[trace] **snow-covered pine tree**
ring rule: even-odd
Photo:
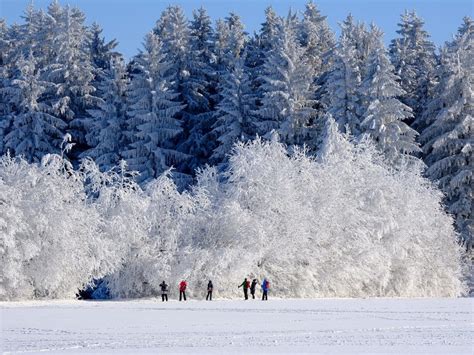
[[[473,245],[474,223],[473,203],[474,199],[474,100],[473,92],[474,80],[474,21],[470,18],[466,17],[454,40],[445,47],[441,54],[440,81],[435,90],[434,98],[429,105],[437,108],[437,112],[430,107],[431,112],[436,112],[428,126],[422,133],[420,139],[422,143],[425,157],[425,162],[428,166],[426,173],[431,180],[439,181],[440,185],[446,196],[446,201],[449,211],[455,218],[457,227],[467,248],[471,249]]]
[[[365,75],[361,88],[367,108],[364,114],[361,126],[363,132],[369,135],[376,142],[376,146],[383,152],[387,160],[393,164],[399,164],[406,156],[415,159],[411,154],[421,151],[415,140],[417,132],[409,127],[404,121],[412,116],[412,109],[397,98],[405,93],[398,83],[399,78],[394,74],[392,65],[386,53],[382,40],[383,33],[373,24],[371,30],[371,50],[368,59]]]
[[[265,9],[265,21],[261,25],[260,32],[255,34],[246,45],[246,65],[252,69],[252,77],[253,77],[257,78],[262,71],[266,53],[270,51],[275,44],[276,38],[278,34],[278,27],[281,19],[275,12],[273,8],[270,6]]]
[[[2,80],[5,76],[4,72],[6,67],[9,63],[9,52],[11,51],[13,44],[9,35],[9,28],[4,19],[0,19],[0,73]]]
[[[100,25],[94,22],[90,28],[88,28],[88,44],[91,61],[94,67],[99,69],[104,70],[110,69],[111,63],[115,63],[115,58],[121,56],[115,49],[119,43],[114,39],[110,41],[106,42],[104,37],[102,35],[103,30]]]
[[[325,16],[321,15],[320,11],[314,3],[310,0],[306,5],[306,8],[303,14],[303,18],[300,25],[299,33],[299,37],[309,65],[310,65],[314,72],[315,77],[317,78],[330,69],[332,64],[330,53],[335,45],[335,39],[334,34],[329,27]]]
[[[7,152],[4,150],[4,137],[8,132],[11,121],[12,108],[8,101],[8,95],[6,87],[10,86],[12,61],[11,60],[11,54],[13,50],[15,40],[12,41],[10,29],[4,20],[0,18],[0,156]]]
[[[9,29],[4,22],[1,25],[1,42],[0,47],[2,65],[0,63],[1,77],[1,88],[0,113],[1,117],[0,122],[0,152],[5,151],[2,147],[4,141],[3,137],[7,134],[8,127],[12,125],[13,116],[20,114],[21,108],[14,104],[21,98],[13,97],[18,90],[14,89],[15,85],[11,82],[20,75],[17,64],[32,53],[35,59],[35,68],[41,69],[45,62],[45,60],[42,49],[47,45],[42,35],[45,31],[42,29],[45,15],[43,12],[35,10],[31,3],[26,9],[22,17],[25,23],[19,24],[14,24]],[[9,94],[6,90],[10,90]]]
[[[182,163],[186,156],[176,150],[173,140],[181,131],[181,124],[177,116],[184,106],[178,99],[179,95],[173,88],[168,75],[172,64],[166,61],[161,42],[157,35],[150,33],[145,37],[144,51],[133,60],[134,69],[128,91],[128,119],[127,123],[129,134],[132,134],[130,148],[124,151],[122,155],[126,158],[131,170],[137,171],[141,174],[138,181],[145,182],[157,177],[172,166]]]
[[[83,157],[90,156],[102,170],[109,170],[118,165],[121,159],[120,152],[125,148],[126,140],[124,133],[126,126],[126,99],[125,95],[127,87],[128,80],[123,61],[119,56],[111,59],[108,69],[101,75],[102,79],[97,90],[102,94],[96,108],[87,111],[93,119],[93,123],[86,137],[88,143],[92,148],[86,151],[82,155]]]
[[[203,56],[201,47],[208,46],[212,33],[207,14],[201,11],[190,26],[181,7],[177,6],[169,6],[163,12],[154,29],[154,33],[158,35],[163,44],[163,52],[166,60],[171,64],[167,74],[172,86],[185,106],[179,114],[179,118],[182,123],[182,133],[174,139],[178,149],[190,158],[178,166],[176,170],[192,176],[195,168],[203,163],[211,153],[203,136],[208,132],[202,132],[202,120],[208,121],[209,117],[211,96],[208,79],[212,74],[213,70],[208,62],[209,58]],[[205,122],[204,126],[210,129],[209,122]],[[196,43],[203,40],[208,43]]]
[[[197,10],[193,12],[193,19],[190,23],[190,50],[194,58],[191,62],[192,66],[192,72],[199,80],[200,84],[204,86],[199,92],[202,92],[201,103],[202,109],[205,112],[212,110],[214,103],[212,98],[215,94],[217,90],[217,85],[218,79],[216,69],[216,64],[217,60],[215,52],[215,33],[210,18],[205,9],[201,7]]]
[[[433,78],[437,60],[435,53],[435,46],[429,39],[429,35],[423,27],[424,23],[422,19],[418,17],[414,11],[410,12],[406,11],[401,17],[398,33],[401,37],[392,40],[390,47],[390,57],[395,69],[395,73],[400,77],[400,83],[405,92],[401,97],[401,101],[412,108],[413,112],[413,121],[408,119],[407,124],[413,123],[415,128],[420,131],[424,128],[421,121],[422,113],[434,85]]]
[[[64,31],[63,21],[65,8],[61,6],[58,0],[52,0],[45,13],[41,8],[38,13],[43,14],[44,18],[41,28],[43,33],[37,35],[43,38],[42,39],[43,46],[42,46],[44,61],[41,65],[41,67],[46,68],[53,63],[57,61],[58,53],[58,48],[56,38],[61,35]]]
[[[231,69],[235,62],[236,58],[240,58],[247,42],[247,34],[244,30],[244,27],[238,15],[231,13],[228,17],[223,20],[219,18],[216,22],[215,41],[216,69],[218,77],[223,77],[227,71]],[[217,103],[223,100],[218,91],[213,100]]]
[[[357,61],[356,48],[351,38],[350,27],[342,26],[341,36],[334,52],[333,65],[325,83],[323,100],[327,110],[338,124],[341,131],[350,133],[355,136],[359,135],[361,131],[361,118],[362,112],[360,88],[361,80],[360,68]]]
[[[366,73],[367,67],[367,63],[369,55],[373,46],[377,44],[377,41],[373,41],[370,35],[370,33],[367,29],[365,23],[361,22],[357,22],[350,13],[340,25],[341,27],[341,31],[345,33],[348,42],[352,44],[355,49],[355,60],[357,64],[362,77],[364,77]]]
[[[234,13],[230,13],[228,17],[225,18],[225,22],[227,27],[229,31],[229,35],[227,39],[225,56],[229,59],[228,67],[231,67],[234,62],[234,58],[238,58],[242,55],[247,39],[247,34],[244,30],[244,26],[239,16]]]
[[[189,85],[188,94],[189,99],[184,101],[187,106],[183,112],[183,117],[185,124],[184,137],[186,137],[180,144],[179,149],[189,155],[190,159],[187,164],[189,170],[192,172],[198,167],[207,162],[216,144],[215,140],[212,134],[214,100],[218,83],[218,79],[216,69],[216,57],[214,53],[214,31],[211,24],[211,19],[203,7],[193,12],[193,19],[190,23],[190,33],[188,55],[188,63],[189,77],[186,79]]]
[[[265,9],[265,21],[261,26],[260,32],[256,34],[246,42],[245,51],[245,66],[247,69],[249,76],[251,88],[256,97],[256,105],[259,105],[263,94],[261,86],[263,83],[261,79],[264,69],[265,58],[276,43],[276,37],[278,33],[278,26],[281,21],[281,19],[275,12],[271,6],[270,6]],[[256,106],[253,110],[257,108]]]
[[[300,42],[304,49],[307,60],[314,72],[314,78],[313,89],[315,92],[315,103],[314,107],[317,111],[316,115],[322,123],[324,117],[328,109],[327,103],[324,98],[327,97],[327,86],[330,82],[329,75],[330,70],[334,67],[334,52],[336,43],[334,34],[330,29],[325,16],[322,16],[316,5],[311,0],[306,4],[306,8],[303,14],[303,18],[299,26],[298,35]]]
[[[87,47],[87,29],[84,23],[85,19],[84,14],[78,9],[67,6],[62,8],[55,1],[48,9],[51,21],[51,27],[50,31],[53,35],[52,50],[56,58],[45,68],[44,79],[54,83],[53,90],[47,94],[53,108],[53,114],[68,123],[68,130],[77,144],[70,154],[71,158],[77,158],[87,147],[85,135],[93,124],[87,114],[87,110],[97,103],[97,98],[93,95],[96,90],[92,84],[94,77],[94,70]]]
[[[123,61],[121,54],[116,51],[115,49],[118,44],[115,39],[107,42],[102,35],[103,30],[98,24],[94,22],[91,27],[87,29],[87,51],[89,54],[91,59],[91,63],[94,69],[94,78],[91,84],[96,90],[94,96],[103,99],[109,94],[100,90],[103,88],[102,81],[110,78],[111,64]],[[91,135],[91,132],[92,127],[88,127],[88,132],[85,133]],[[94,106],[99,105],[98,101]]]
[[[220,19],[216,21],[215,48],[217,71],[219,75],[231,68],[234,63],[236,58],[240,58],[245,48],[245,45],[248,40],[247,34],[244,30],[244,26],[239,16],[235,13],[231,13],[224,20]],[[221,101],[218,97],[216,101]]]
[[[11,86],[6,89],[7,95],[11,103],[16,109],[12,118],[12,126],[4,138],[5,145],[5,149],[10,151],[12,155],[21,156],[26,160],[30,162],[39,162],[44,155],[51,153],[60,153],[60,146],[62,135],[62,131],[65,127],[65,123],[60,119],[48,113],[51,109],[43,103],[39,102],[39,98],[47,89],[48,83],[40,80],[35,60],[32,53],[26,58],[22,58],[18,61],[17,66],[18,77],[11,81]]]
[[[289,14],[287,18],[281,21],[278,27],[277,41],[274,47],[268,54],[265,60],[264,70],[261,76],[263,94],[261,106],[256,113],[259,117],[258,122],[256,122],[259,134],[269,139],[271,134],[274,129],[280,136],[282,142],[289,145],[301,145],[313,139],[311,130],[315,116],[312,86],[314,73],[304,57],[304,51],[296,37],[296,26],[293,14]]]
[[[370,43],[369,33],[366,28],[364,23],[356,22],[352,15],[348,15],[346,19],[340,23],[341,33],[339,40],[335,48],[330,52],[332,65],[328,72],[322,74],[318,81],[319,86],[316,91],[318,117],[322,117],[325,122],[324,115],[330,111],[342,131],[346,131],[346,127],[355,135],[360,133],[360,125],[361,117],[365,110],[359,87],[361,81],[365,74]]]
[[[251,109],[254,107],[254,96],[251,92],[250,85],[250,81],[244,63],[246,58],[236,58],[232,67],[221,80],[219,88],[222,98],[216,109],[215,116],[216,121],[214,127],[215,135],[219,143],[211,158],[214,163],[220,163],[224,161],[230,153],[234,144],[238,141],[246,141],[253,138],[253,133],[255,129],[253,126]]]
[[[275,44],[275,40],[278,33],[278,27],[282,19],[279,17],[271,6],[270,6],[265,9],[265,22],[261,26],[259,37],[260,47],[263,53],[264,53],[272,49]]]
[[[22,16],[24,23],[20,25],[21,31],[21,38],[17,38],[20,42],[16,49],[18,49],[16,54],[18,59],[29,56],[30,51],[34,55],[40,57],[37,49],[42,43],[39,39],[37,35],[39,31],[39,25],[40,13],[34,7],[32,2],[26,8],[24,13]]]
[[[53,44],[56,37],[64,29],[60,25],[64,9],[61,6],[58,1],[52,1],[48,8],[48,14],[42,9],[35,9],[32,2],[27,8],[23,16],[24,23],[20,25],[21,36],[18,40],[17,51],[17,58],[26,57],[32,52],[37,63],[37,67],[42,70],[50,64],[56,61],[57,55],[57,49]]]

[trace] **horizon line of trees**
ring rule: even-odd
[[[264,139],[277,139],[290,148],[303,146],[312,154],[319,150],[328,114],[333,116],[341,131],[349,134],[357,140],[370,137],[394,169],[405,163],[426,164],[425,176],[438,183],[445,195],[445,207],[453,215],[464,242],[470,245],[474,226],[473,215],[474,130],[473,105],[473,20],[465,16],[456,36],[438,50],[430,40],[422,19],[412,12],[402,14],[397,37],[385,48],[381,30],[373,24],[366,26],[349,15],[341,24],[341,36],[337,39],[315,4],[311,0],[302,14],[290,13],[285,17],[278,16],[270,6],[265,12],[265,21],[257,33],[250,36],[236,13],[213,23],[204,8],[196,9],[189,21],[179,6],[168,6],[144,40],[143,49],[127,63],[116,49],[117,41],[106,41],[98,24],[85,26],[85,16],[78,8],[61,5],[54,0],[45,11],[28,5],[21,24],[8,25],[0,19],[0,155],[22,156],[29,162],[39,162],[47,153],[61,154],[61,143],[65,134],[70,134],[75,145],[66,156],[76,166],[86,157],[92,158],[104,172],[125,160],[132,171],[139,171],[138,182],[144,184],[156,178],[173,166],[177,184],[186,187],[193,183],[196,170],[208,164],[224,168],[235,143],[249,141],[258,136]]]
[[[321,149],[315,156],[297,147],[289,151],[287,146],[275,140],[257,139],[235,145],[226,167],[208,166],[197,173],[196,182],[189,190],[179,191],[169,171],[144,186],[138,185],[125,163],[102,173],[91,158],[84,159],[76,170],[64,156],[47,154],[40,163],[28,163],[24,159],[5,155],[0,160],[0,300],[74,298],[77,292],[92,298],[135,298],[153,296],[163,279],[175,284],[184,279],[191,285],[190,297],[201,297],[208,279],[214,280],[220,297],[229,298],[241,297],[235,282],[244,275],[271,280],[273,292],[280,297],[456,297],[468,295],[470,274],[450,216],[442,206],[442,193],[415,166],[405,165],[396,171],[385,161],[371,139],[354,140],[340,132],[334,119],[328,117]]]

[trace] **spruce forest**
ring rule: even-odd
[[[203,7],[195,10],[189,19],[178,5],[166,7],[143,40],[141,51],[127,60],[116,50],[117,42],[104,39],[99,23],[88,26],[82,10],[53,1],[45,11],[28,6],[21,24],[8,24],[0,18],[0,157],[0,250],[1,270],[0,300],[72,297],[88,287],[90,298],[141,297],[154,294],[163,278],[174,283],[185,277],[191,285],[202,285],[212,278],[227,298],[241,294],[233,285],[245,275],[270,279],[276,294],[300,297],[453,296],[469,294],[474,226],[474,40],[473,18],[460,19],[458,32],[439,49],[433,44],[421,18],[409,11],[401,14],[397,35],[386,48],[382,30],[374,24],[366,25],[349,15],[341,24],[338,39],[314,2],[308,2],[304,12],[280,16],[269,6],[259,31],[249,35],[237,13],[213,23]],[[190,295],[202,292],[197,286]]]

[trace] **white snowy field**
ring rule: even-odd
[[[158,300],[87,302],[89,301],[55,301],[0,303],[2,326],[2,349],[4,353],[133,353],[142,352],[165,353],[325,353],[379,353],[472,354],[474,334],[473,327],[473,299],[461,298],[457,299],[332,299],[249,301],[238,300],[196,301],[163,303]]]

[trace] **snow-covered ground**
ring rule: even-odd
[[[170,302],[164,304],[157,300],[88,302],[84,301],[57,301],[0,303],[2,326],[2,349],[4,353],[69,353],[73,352],[90,353],[134,353],[138,352],[171,353],[179,352],[194,353],[198,352],[213,353],[289,353],[312,352],[335,353],[413,353],[472,354],[474,334],[473,327],[473,315],[474,299],[333,299],[252,301],[234,300]]]

